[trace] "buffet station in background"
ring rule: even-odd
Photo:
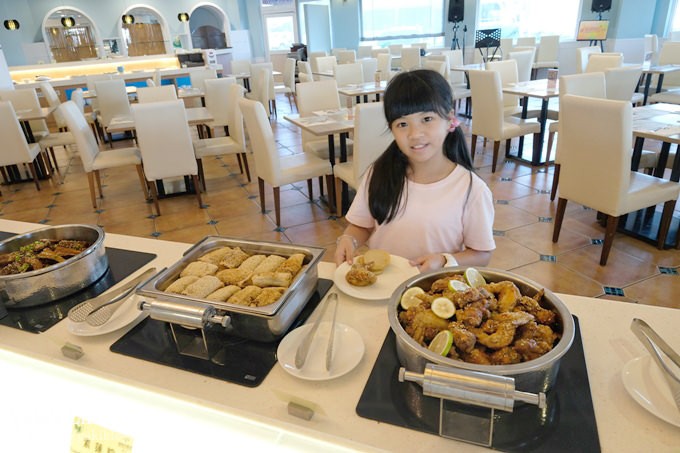
[[[47,226],[0,219],[0,351],[0,366],[4,383],[1,417],[3,451],[24,452],[63,450],[133,452],[232,450],[357,451],[539,451],[672,452],[680,447],[680,410],[670,391],[680,373],[676,351],[680,349],[680,310],[561,294],[506,271],[454,267],[420,274],[400,257],[366,253],[358,262],[375,272],[367,286],[352,284],[356,268],[323,261],[324,249],[311,246],[210,236],[193,245],[107,233],[95,225]]]

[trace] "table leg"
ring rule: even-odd
[[[661,89],[663,82],[664,78],[664,74],[662,73],[660,73],[658,77],[657,85],[656,87],[656,91],[654,92],[658,93],[662,90]]]
[[[349,207],[349,188],[346,182],[342,180],[342,191],[340,211],[343,215],[346,213]],[[348,132],[344,132],[340,134],[340,162],[347,162],[347,141],[349,134]]]
[[[631,171],[638,171],[644,141],[644,137],[636,137],[634,146],[633,151],[631,163]]]
[[[522,106],[521,118],[526,120],[528,113],[528,97],[523,97]],[[524,142],[524,137],[523,135],[519,137],[518,150],[517,157],[522,158]],[[509,154],[509,149],[506,149],[506,158]]]
[[[648,73],[646,76],[644,91],[643,101],[643,105],[646,105],[648,97],[650,85],[651,84],[652,74]]]
[[[541,110],[539,120],[540,126],[540,130],[538,138],[537,143],[534,143],[534,147],[532,161],[532,165],[536,166],[541,164],[542,151],[543,147],[547,119],[548,103],[548,98],[542,100]]]
[[[331,166],[335,166],[335,152],[334,139],[334,135],[329,133],[328,138],[329,159]]]

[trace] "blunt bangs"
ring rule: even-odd
[[[449,84],[438,72],[429,70],[415,70],[399,73],[388,84],[383,98],[386,123],[391,127],[392,122],[401,117],[415,113],[433,111],[446,118],[453,109],[453,103],[451,91]]]

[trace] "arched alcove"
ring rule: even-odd
[[[54,61],[59,62],[77,61],[94,59],[103,54],[103,42],[96,24],[86,13],[78,8],[70,6],[62,6],[48,11],[43,19],[42,26],[43,38],[48,52]],[[61,22],[63,18],[73,19],[73,25],[67,26]]]
[[[119,18],[121,39],[123,46],[124,52],[129,56],[155,55],[172,53],[172,46],[167,21],[159,11],[151,6],[138,4],[131,6],[124,10]],[[130,24],[123,23],[122,18],[123,15],[130,15],[134,18],[134,22]]]
[[[212,3],[207,2],[197,4],[191,11],[189,25],[192,44],[193,48],[209,48],[218,49],[231,47],[230,26],[229,18],[222,8]]]

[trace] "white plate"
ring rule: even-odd
[[[377,276],[377,280],[373,285],[362,287],[350,285],[347,281],[345,277],[351,266],[345,262],[338,266],[334,275],[334,283],[343,293],[356,298],[368,300],[385,300],[390,298],[394,290],[404,281],[418,273],[417,267],[411,266],[406,258],[391,255],[390,264],[382,273]]]
[[[292,331],[283,338],[278,347],[277,351],[278,361],[285,371],[299,378],[309,380],[327,380],[339,377],[354,369],[362,359],[364,352],[364,343],[358,332],[351,327],[340,323],[336,323],[333,351],[333,358],[330,372],[325,369],[326,351],[330,330],[331,322],[321,322],[313,340],[304,366],[300,369],[295,368],[295,356],[298,348],[303,339],[312,327],[313,324],[306,324]]]
[[[633,359],[623,366],[622,377],[624,386],[633,399],[644,408],[661,419],[680,428],[680,411],[674,401],[669,387],[661,371],[656,363],[648,355]]]
[[[143,319],[147,313],[142,311],[137,308],[139,300],[137,296],[133,295],[124,302],[113,315],[108,322],[100,326],[92,326],[86,322],[77,323],[67,318],[66,320],[67,326],[67,330],[74,335],[83,336],[94,336],[109,333],[127,326],[133,323],[137,323]]]

